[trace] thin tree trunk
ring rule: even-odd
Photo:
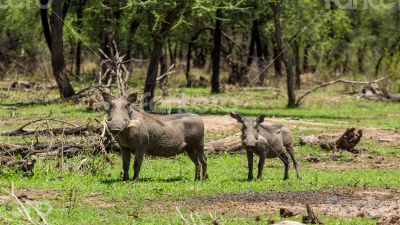
[[[297,106],[296,105],[296,100],[294,86],[294,78],[292,60],[290,56],[283,51],[282,32],[280,21],[281,13],[281,7],[282,1],[277,1],[273,3],[274,21],[275,31],[274,33],[276,45],[278,52],[282,52],[281,57],[285,65],[287,73],[287,85],[288,103],[288,107],[292,108]]]
[[[253,61],[254,54],[255,48],[255,34],[256,33],[252,32],[250,41],[249,50],[247,61],[246,63],[247,67],[250,67]]]
[[[358,68],[358,72],[359,74],[363,74],[365,73],[364,66],[364,58],[365,50],[363,45],[362,47],[358,48],[357,54]]]
[[[167,73],[168,68],[166,67],[168,67],[167,62],[167,56],[165,50],[164,53],[161,54],[160,61],[160,76],[166,73]],[[167,79],[167,76],[166,77]]]
[[[180,43],[179,46],[178,51],[178,55],[179,61],[182,61],[183,57],[183,43]]]
[[[175,63],[177,59],[178,48],[179,44],[179,42],[176,42],[175,45],[173,52],[173,59]]]
[[[82,45],[81,41],[78,41],[76,49],[75,67],[75,75],[78,77],[80,77],[81,71],[82,55]]]
[[[220,18],[222,17],[222,12],[220,8],[218,8],[216,12],[216,19],[214,35],[214,47],[212,55],[213,60],[212,61],[212,66],[213,64],[212,71],[212,76],[211,83],[212,87],[211,92],[214,93],[218,93],[220,92],[219,79],[220,60],[221,44],[222,30],[221,26],[222,26]]]
[[[48,10],[49,4],[48,6],[49,0],[40,0],[41,7],[40,10],[41,20],[43,31],[47,45],[51,53],[52,49],[52,46],[51,33],[48,18]]]
[[[259,79],[259,83],[262,84],[264,83],[265,77],[265,71],[263,71],[265,66],[265,59],[264,59],[262,46],[261,37],[258,26],[258,21],[256,20],[253,21],[253,26],[254,38],[256,46],[257,51],[258,65],[260,74]]]
[[[66,16],[62,14],[63,12],[63,1],[54,1],[52,5],[51,25],[52,43],[52,49],[51,60],[53,72],[56,81],[58,85],[61,98],[67,98],[73,96],[75,93],[65,72],[65,67],[63,41],[63,22],[61,18],[63,18]]]
[[[273,48],[273,55],[274,63],[275,77],[278,78],[282,77],[282,63],[281,56],[278,56],[280,52],[277,47],[275,39],[275,38],[276,37],[272,38]]]
[[[132,46],[133,40],[135,36],[136,32],[140,25],[140,21],[136,17],[132,19],[128,32],[127,37],[127,44],[126,42],[127,49],[126,54],[127,60],[131,59],[132,55]]]
[[[80,75],[81,71],[82,53],[82,42],[78,37],[77,43],[75,59],[75,74],[78,78]],[[78,4],[79,4],[77,8],[76,15],[77,13],[77,33],[80,34],[82,29],[83,24],[82,22],[83,14],[83,10],[86,3],[86,0],[80,0]]]
[[[301,85],[301,73],[300,50],[299,41],[295,41],[294,44],[293,48],[294,52],[295,62],[295,83],[296,89],[300,89]]]
[[[302,68],[303,72],[309,72],[308,57],[309,59],[309,49],[310,45],[308,43],[306,46],[305,44],[303,56],[303,61]]]
[[[185,86],[190,87],[192,86],[192,82],[190,73],[191,65],[191,57],[192,53],[191,53],[192,48],[192,44],[193,44],[191,40],[188,45],[187,53],[186,74],[185,72],[186,77],[187,85]]]
[[[154,105],[153,98],[154,100],[154,92],[156,87],[157,81],[157,77],[159,64],[161,57],[163,45],[163,42],[157,38],[154,39],[154,44],[149,64],[144,91],[144,97],[143,108],[145,111],[149,111],[153,109]]]
[[[173,50],[172,45],[170,40],[168,43],[168,52],[170,60],[170,64],[172,65],[176,65],[176,63]]]
[[[113,13],[111,4],[110,0],[103,0],[103,3],[105,7],[104,18],[104,27],[102,37],[103,41],[102,46],[102,51],[108,56],[112,58],[113,58],[112,51],[113,43],[114,39],[113,26]],[[108,67],[109,66],[105,63],[102,67],[102,74],[104,74]],[[110,80],[109,77],[106,77],[102,80],[106,82]],[[106,57],[102,57],[103,61]],[[109,73],[110,77],[113,74]]]

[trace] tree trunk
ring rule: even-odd
[[[160,61],[160,76],[161,76],[167,73],[168,68],[167,57],[165,50],[164,53],[161,54]]]
[[[265,77],[265,71],[263,71],[265,66],[265,59],[264,59],[262,46],[261,37],[258,26],[258,21],[256,20],[253,21],[253,26],[254,38],[256,46],[257,51],[258,65],[260,74],[259,79],[259,83],[262,84],[264,83]]]
[[[78,78],[80,75],[81,71],[82,53],[82,42],[78,37],[77,43],[75,61],[75,74]],[[83,10],[86,3],[86,0],[80,0],[78,4],[79,4],[77,8],[76,15],[77,13],[77,33],[80,34],[82,29],[83,24],[82,22],[83,14]]]
[[[364,66],[364,61],[365,49],[363,45],[362,47],[358,48],[357,54],[358,68],[358,72],[359,74],[363,74],[365,73]]]
[[[52,49],[52,45],[51,34],[49,23],[48,20],[48,10],[49,4],[48,6],[49,0],[40,0],[41,7],[40,9],[41,21],[44,34],[47,45],[51,53]]]
[[[132,46],[133,40],[135,36],[136,32],[140,25],[140,22],[138,18],[133,18],[130,25],[127,36],[127,44],[126,42],[127,49],[126,54],[127,60],[131,59],[132,55]],[[129,71],[131,71],[131,66],[129,66]],[[131,63],[128,64],[131,65]]]
[[[219,78],[220,60],[221,44],[222,30],[221,26],[222,26],[220,18],[222,17],[222,12],[220,8],[218,8],[216,12],[216,19],[214,35],[214,47],[212,55],[212,77],[211,82],[212,88],[211,92],[214,93],[220,93]]]
[[[170,64],[172,65],[176,65],[176,59],[174,55],[174,51],[173,50],[171,41],[169,41],[168,44],[168,52],[170,60]]]
[[[183,43],[180,43],[179,46],[178,51],[178,55],[179,61],[182,61],[183,57]]]
[[[247,61],[246,63],[247,67],[250,67],[252,63],[254,55],[255,47],[255,34],[256,33],[252,32],[250,41],[249,50]]]
[[[275,77],[278,78],[282,77],[282,63],[281,56],[278,56],[280,52],[279,51],[276,44],[275,38],[276,37],[272,38],[273,48],[273,55],[274,63]]]
[[[283,51],[282,32],[280,21],[281,13],[281,7],[282,1],[276,1],[273,5],[274,19],[275,33],[274,31],[276,45],[278,52],[282,52],[281,57],[285,65],[287,73],[287,85],[288,103],[288,107],[292,108],[297,106],[296,105],[296,100],[294,88],[294,78],[292,60],[290,56]]]
[[[154,97],[154,92],[156,87],[157,81],[157,77],[159,64],[161,57],[163,46],[163,42],[157,38],[154,39],[154,44],[149,64],[144,91],[143,108],[146,111],[150,111],[153,109],[154,105],[153,99]]]
[[[311,47],[308,43],[306,46],[305,44],[303,56],[303,61],[302,68],[303,72],[309,72],[308,58],[309,56],[309,48]]]
[[[192,46],[193,42],[191,40],[188,45],[187,53],[186,74],[185,72],[186,77],[187,85],[185,86],[190,87],[192,86],[192,82],[190,74],[191,64]]]
[[[55,79],[59,88],[60,98],[67,98],[73,96],[75,93],[65,72],[64,52],[63,43],[63,24],[62,18],[64,18],[63,11],[63,1],[54,1],[52,5],[51,26],[52,41],[51,50],[52,48],[51,60],[53,72]]]
[[[172,27],[179,17],[179,15],[186,6],[186,1],[179,1],[174,9],[165,12],[163,20],[160,27],[158,31],[154,32],[152,29],[155,19],[153,14],[149,11],[147,12],[148,18],[148,24],[154,40],[153,50],[150,59],[146,80],[144,91],[143,102],[143,110],[148,111],[154,109],[154,93],[156,86],[157,82],[157,78],[158,66],[160,61],[164,43]]]
[[[113,15],[112,6],[110,0],[103,0],[104,8],[105,6],[104,19],[104,27],[102,37],[103,41],[102,46],[102,50],[105,54],[111,58],[113,58],[112,51],[114,38],[113,27]],[[107,70],[108,66],[105,62],[101,68],[102,70],[102,74],[105,74],[106,70]],[[110,80],[108,76],[102,79],[106,82]],[[102,57],[101,56],[102,60],[103,60],[107,59],[103,56]],[[113,74],[109,73],[109,77]]]
[[[293,48],[294,52],[295,62],[295,83],[296,89],[300,89],[301,85],[301,75],[300,54],[300,50],[299,41],[295,41],[294,44]]]

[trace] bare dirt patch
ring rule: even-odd
[[[103,197],[96,193],[90,193],[86,195],[83,201],[83,202],[88,204],[94,207],[98,208],[102,208],[106,209],[107,208],[111,208],[115,207],[115,204],[113,203],[107,202]]]
[[[61,192],[53,190],[52,190],[30,189],[25,188],[16,190],[14,194],[18,197],[19,200],[24,201],[29,200],[27,201],[32,201],[38,199],[54,197],[57,197],[61,195]],[[0,194],[0,202],[8,201],[12,200],[12,196],[9,194],[2,192]],[[7,189],[6,189],[4,190],[11,191]]]
[[[308,204],[318,213],[326,214],[334,216],[347,217],[358,217],[379,218],[383,216],[392,216],[400,214],[400,190],[383,189],[350,190],[344,189],[337,189],[333,190],[309,191],[274,192],[258,193],[223,194],[210,196],[195,197],[178,202],[168,202],[162,205],[164,210],[168,208],[173,209],[177,207],[196,212],[216,212],[222,214],[227,214],[237,216],[245,216],[249,217],[261,215],[269,215],[279,213],[280,208],[284,208],[294,212],[296,214],[306,215],[305,205]]]
[[[347,159],[346,158],[346,162],[341,161],[340,155],[332,154],[329,160],[323,160],[309,164],[309,168],[322,169],[340,170],[355,169],[365,169],[369,168],[380,169],[387,168],[385,169],[394,168],[398,168],[400,165],[400,161],[398,158],[390,157],[369,153],[363,150],[360,154],[355,154],[353,158]],[[317,157],[306,157],[302,160],[307,160],[311,158],[315,158],[317,160],[321,159]]]

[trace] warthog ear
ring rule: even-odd
[[[259,115],[256,119],[256,123],[258,124],[263,123],[266,116],[264,115]]]
[[[137,99],[137,93],[134,93],[130,94],[127,98],[128,102],[131,104],[136,103]]]
[[[239,114],[234,112],[230,112],[230,116],[238,121],[239,123],[243,123],[244,122],[244,118]]]

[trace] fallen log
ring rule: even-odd
[[[231,153],[238,152],[242,149],[242,145],[240,135],[240,133],[238,133],[220,140],[212,141],[205,143],[205,147],[204,148],[206,153],[220,153],[227,152]]]
[[[355,149],[356,145],[360,142],[363,134],[362,130],[358,130],[356,133],[356,128],[349,128],[337,139],[332,140],[324,137],[317,137],[313,135],[309,136],[304,136],[300,137],[300,144],[301,146],[308,145],[316,145],[320,147],[322,149],[330,151],[333,150],[333,151],[340,150],[344,150],[348,151],[352,153],[359,153],[359,151]]]
[[[377,84],[370,84],[362,89],[361,94],[360,92],[359,96],[370,100],[374,100],[392,102],[400,102],[400,95],[398,95],[391,93],[384,89],[381,90]]]

